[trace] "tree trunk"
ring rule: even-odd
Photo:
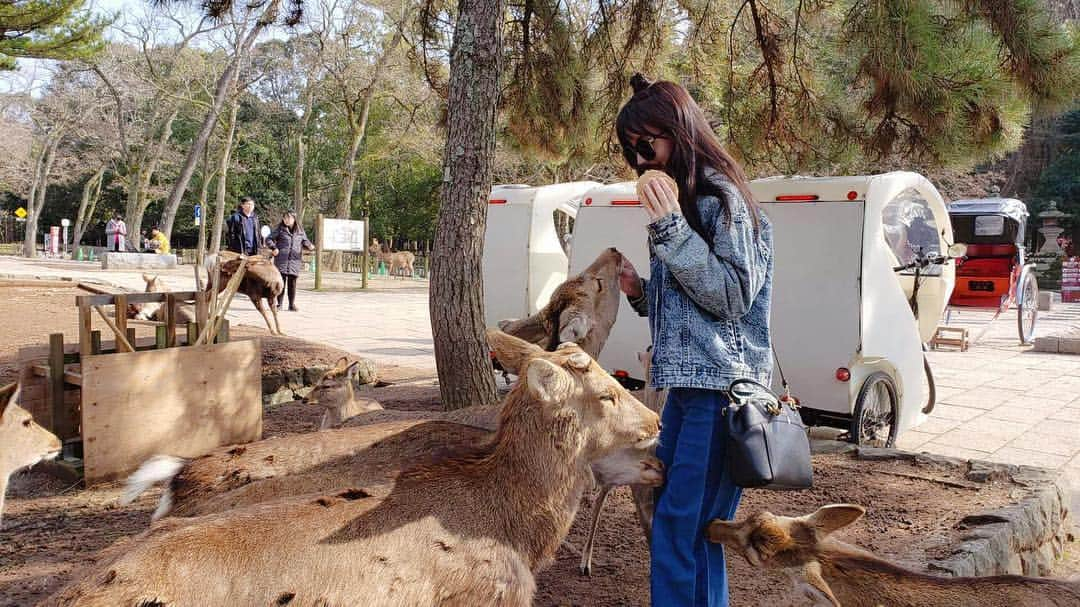
[[[202,213],[199,225],[195,267],[196,288],[199,292],[204,289],[201,279],[200,269],[204,263],[206,251],[206,230],[207,218],[209,214],[208,207],[209,186],[213,176],[210,171],[209,147],[204,151],[201,170],[202,182],[199,197],[199,203],[202,209]]]
[[[297,157],[294,172],[293,204],[297,223],[303,226],[303,221],[305,208],[304,179],[307,146],[306,141],[307,131],[314,102],[314,87],[309,85],[306,97],[304,111],[298,130],[296,145],[296,151]]]
[[[48,177],[55,159],[56,151],[63,137],[63,131],[58,128],[46,138],[44,146],[36,164],[34,181],[32,185],[28,203],[24,243],[24,255],[28,257],[35,257],[39,217],[45,202],[48,184]]]
[[[335,217],[348,220],[351,216],[351,201],[357,175],[356,160],[360,145],[363,139],[366,122],[366,111],[360,127],[352,127],[352,138],[343,167],[343,179],[335,211]],[[331,251],[327,260],[328,271],[342,272],[343,256],[342,251]]]
[[[107,167],[103,164],[84,186],[75,224],[74,223],[72,246],[77,247],[80,243],[90,221],[92,220],[95,208],[100,196],[104,174]]]
[[[495,145],[495,133],[502,51],[503,0],[460,0],[451,51],[447,120],[447,140],[444,153],[444,178],[432,257],[429,304],[442,401],[447,411],[473,405],[487,405],[496,403],[495,383],[484,333],[485,327],[481,262]]]
[[[171,191],[165,207],[165,213],[174,216],[185,193],[196,168],[197,163],[205,148],[237,75],[240,63],[246,55],[260,33],[275,20],[281,0],[270,0],[269,4],[253,27],[244,38],[218,80],[212,104],[196,137],[190,148],[180,174]],[[165,231],[166,237],[171,237],[171,231]]]
[[[172,126],[178,115],[179,110],[173,110],[165,119],[152,142],[148,138],[148,144],[153,146],[138,159],[134,177],[134,192],[129,192],[129,197],[125,215],[125,222],[128,228],[129,237],[138,238],[142,229],[142,223],[146,209],[150,203],[149,189],[152,179],[157,167],[160,163],[172,134]]]
[[[210,254],[216,254],[220,251],[222,231],[224,220],[227,192],[227,176],[235,130],[236,129],[239,97],[234,97],[231,105],[225,140],[223,142],[221,155],[219,160],[214,221],[211,239]]]

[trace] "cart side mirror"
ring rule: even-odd
[[[960,258],[965,256],[967,251],[967,245],[963,243],[954,243],[948,247],[948,253],[949,257],[956,258]]]

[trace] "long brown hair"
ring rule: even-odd
[[[748,186],[748,181],[742,169],[723,147],[711,127],[704,113],[685,88],[673,82],[667,81],[650,82],[640,74],[635,74],[629,81],[635,93],[621,109],[616,120],[616,133],[627,163],[640,174],[644,171],[636,165],[637,156],[630,145],[630,135],[664,136],[673,142],[673,151],[664,170],[678,183],[680,207],[690,226],[707,241],[711,239],[702,223],[697,203],[698,195],[714,195],[721,199],[727,207],[728,221],[732,216],[731,204],[721,190],[705,177],[704,168],[710,167],[722,173],[741,193],[756,227],[759,220],[757,207]]]

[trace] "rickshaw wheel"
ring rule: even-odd
[[[1027,344],[1031,343],[1037,318],[1038,300],[1038,286],[1034,273],[1026,268],[1017,287],[1017,293],[1018,331],[1021,344]]]
[[[874,372],[865,380],[858,394],[849,434],[852,443],[874,447],[894,447],[898,428],[896,423],[898,406],[897,391],[892,378],[884,372]]]

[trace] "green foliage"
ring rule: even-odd
[[[17,58],[74,59],[86,59],[104,48],[101,35],[108,21],[93,17],[83,9],[86,0],[6,0],[0,3],[0,69],[6,70],[15,69]]]
[[[1062,219],[1062,225],[1073,230],[1074,235],[1080,225],[1080,110],[1074,110],[1062,116],[1058,123],[1060,144],[1054,159],[1042,173],[1033,189],[1031,198],[1028,202],[1033,216],[1045,209],[1051,200],[1056,201],[1058,209],[1072,217]]]

